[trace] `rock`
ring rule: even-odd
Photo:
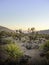
[[[45,51],[41,50],[39,54],[42,58],[43,57],[45,56]]]
[[[31,48],[32,50],[32,44],[28,43],[26,46],[26,48],[30,50]]]
[[[31,57],[27,55],[25,55],[20,59],[19,64],[21,65],[25,65],[29,62],[28,61]]]

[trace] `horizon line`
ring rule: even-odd
[[[24,27],[24,29],[20,27],[18,29],[17,27],[15,28],[6,26],[0,25],[0,26],[5,27],[12,30],[17,30],[22,29],[20,30],[27,31],[29,29]],[[36,29],[36,27],[33,28],[35,28],[35,31],[47,30],[49,30],[49,29]],[[29,27],[30,29],[34,27],[30,27]]]

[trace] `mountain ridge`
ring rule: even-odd
[[[41,30],[37,32],[40,34],[49,34],[49,29],[45,30]]]
[[[3,31],[10,32],[14,32],[14,30],[12,30],[6,27],[2,26],[0,26],[0,32]]]
[[[6,27],[2,26],[0,26],[0,33],[2,31],[11,32],[15,32],[15,30],[12,30]],[[49,29],[45,30],[36,31],[40,34],[49,34]]]

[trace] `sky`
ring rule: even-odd
[[[0,26],[4,26],[14,30],[16,29],[20,29],[18,28],[25,30],[29,29],[27,28],[35,27],[36,31],[37,30],[49,29],[49,0],[0,0]]]

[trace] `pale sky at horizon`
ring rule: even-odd
[[[38,30],[49,29],[49,0],[0,0],[0,25],[3,26],[7,27],[11,29],[19,29],[20,28],[25,29],[33,27],[35,27],[37,31]]]

